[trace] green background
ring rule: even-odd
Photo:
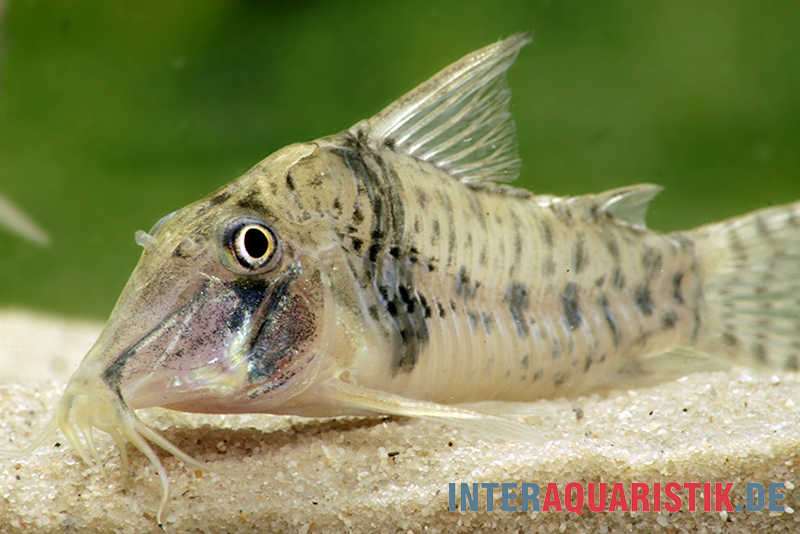
[[[162,215],[206,195],[284,145],[340,131],[369,116],[462,55],[520,30],[534,30],[536,39],[522,53],[510,76],[523,160],[521,185],[540,193],[582,194],[639,182],[655,182],[667,187],[650,208],[649,226],[663,230],[687,228],[768,205],[800,199],[800,30],[800,2],[722,1],[453,1],[349,2],[168,1],[54,1],[10,0],[5,11],[0,39],[0,193],[16,203],[52,236],[52,245],[43,249],[0,228],[0,307],[16,306],[103,319],[110,311],[141,251],[132,241],[135,229],[149,229]]]

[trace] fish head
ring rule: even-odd
[[[133,409],[156,406],[203,413],[270,412],[286,404],[315,381],[330,346],[336,315],[328,268],[338,249],[331,219],[321,210],[309,210],[320,201],[304,191],[305,182],[319,177],[319,165],[312,165],[319,148],[312,144],[292,145],[272,155],[240,178],[200,200],[164,218],[149,233],[137,232],[137,240],[145,249],[101,335],[72,380],[97,375]],[[337,187],[333,180],[324,193],[336,195]]]

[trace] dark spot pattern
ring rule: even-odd
[[[701,319],[700,310],[698,306],[694,306],[692,310],[693,319],[694,321],[694,325],[691,336],[691,340],[694,342],[697,338],[701,324]]]
[[[613,259],[619,262],[620,258],[620,254],[618,246],[615,240],[608,240],[606,243],[606,247],[609,253]]]
[[[574,224],[574,220],[570,205],[566,202],[557,199],[556,201],[551,203],[550,207],[558,219],[563,223],[568,226],[572,227]]]
[[[509,285],[503,300],[508,304],[510,313],[514,321],[515,329],[518,336],[522,338],[526,337],[529,332],[529,327],[524,314],[529,305],[529,289],[523,284],[512,281]]]
[[[608,301],[604,294],[598,298],[598,303],[602,310],[608,326],[611,331],[614,345],[618,347],[620,342],[620,332],[617,325],[615,316],[610,309]]]
[[[735,228],[731,228],[729,232],[729,238],[730,248],[736,255],[739,261],[745,262],[749,257],[747,250],[747,248],[742,241]]]
[[[586,259],[583,240],[580,236],[574,246],[572,253],[572,266],[576,275],[580,273],[585,265]]]
[[[480,322],[479,315],[478,313],[472,310],[467,310],[467,314],[471,330],[475,330]]]
[[[427,319],[431,318],[432,314],[432,311],[430,307],[427,302],[426,298],[422,295],[418,295],[418,298],[424,312],[424,317]]]
[[[675,302],[680,305],[684,305],[684,300],[681,287],[683,278],[683,273],[677,271],[674,275],[672,279],[672,297]]]
[[[380,311],[377,305],[370,305],[368,308],[369,313],[371,318],[375,321],[379,321],[380,319]]]
[[[653,303],[649,287],[645,283],[636,289],[635,296],[635,303],[641,313],[648,316],[653,314]]]
[[[274,219],[274,216],[269,208],[261,199],[261,194],[257,191],[250,191],[248,194],[236,202],[237,206],[250,211],[255,212],[261,217],[265,219]]]
[[[429,202],[429,199],[426,191],[421,187],[417,187],[415,190],[420,208],[425,209]]]
[[[369,260],[372,262],[376,262],[378,258],[378,255],[381,249],[381,245],[379,243],[375,243],[371,245],[370,245],[368,253]]]
[[[722,335],[722,340],[725,345],[733,347],[738,346],[739,342],[738,338],[730,332],[724,332]]]
[[[615,289],[619,290],[624,289],[625,285],[625,278],[622,272],[621,267],[618,266],[615,270],[613,283],[612,284]]]
[[[361,224],[364,220],[364,216],[359,206],[355,205],[351,218],[353,225],[357,226]]]
[[[542,221],[540,225],[543,240],[546,246],[553,249],[554,244],[552,228],[550,224],[546,221]]]
[[[416,308],[417,298],[416,296],[411,294],[408,288],[402,285],[398,286],[398,293],[402,301],[406,308],[406,313],[413,314]]]
[[[562,303],[564,310],[564,317],[567,323],[570,328],[579,328],[582,324],[582,319],[578,301],[577,286],[574,282],[571,282],[566,285],[562,295]]]
[[[452,264],[455,256],[456,242],[456,236],[455,229],[452,224],[448,233],[448,265]]]
[[[662,317],[662,327],[665,329],[669,329],[674,328],[678,320],[677,316],[674,311],[669,311]]]
[[[648,277],[652,277],[655,272],[661,269],[663,262],[663,255],[648,247],[642,259],[642,265],[646,272]]]
[[[231,197],[231,193],[224,191],[209,199],[209,207],[214,207],[219,205],[223,203]]]
[[[493,318],[491,314],[487,312],[481,312],[481,316],[484,329],[487,335],[491,334],[492,332]]]
[[[428,321],[431,315],[431,309],[415,291],[414,272],[419,253],[404,250],[398,243],[403,243],[406,230],[404,226],[405,216],[401,198],[402,186],[396,173],[386,165],[377,153],[368,147],[365,140],[358,138],[348,132],[342,135],[341,147],[329,149],[340,158],[357,182],[360,196],[355,203],[358,215],[354,211],[353,224],[358,225],[364,218],[360,206],[370,206],[371,212],[370,242],[358,244],[358,249],[367,246],[367,253],[363,258],[363,273],[369,284],[377,289],[377,302],[386,312],[378,315],[377,321],[395,342],[393,369],[395,373],[410,372],[416,365],[422,348],[429,338]]]
[[[462,266],[457,275],[455,285],[455,291],[457,295],[466,300],[475,298],[479,284],[478,282],[472,283],[466,271],[466,267]]]

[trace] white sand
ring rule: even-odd
[[[800,512],[686,512],[617,512],[575,514],[568,512],[448,512],[448,482],[537,482],[544,494],[546,483],[580,481],[637,482],[733,482],[732,501],[743,504],[745,482],[785,482],[783,505],[798,509],[798,477],[800,378],[797,374],[758,375],[738,368],[729,372],[704,373],[650,388],[532,404],[529,421],[542,431],[540,443],[517,445],[482,439],[473,433],[433,423],[397,418],[310,420],[264,416],[199,416],[155,410],[140,414],[186,452],[230,474],[202,473],[166,454],[160,454],[172,481],[172,496],[164,517],[168,532],[502,532],[511,531],[570,532],[799,532]],[[157,478],[145,458],[129,445],[132,472],[124,471],[109,436],[96,437],[106,463],[106,475],[81,463],[59,433],[29,458],[0,458],[0,532],[158,532],[154,517],[160,495]],[[49,418],[70,373],[99,332],[99,325],[17,313],[0,313],[0,404],[0,426],[5,437],[19,445],[27,443]],[[500,492],[495,492],[495,510],[500,510]]]

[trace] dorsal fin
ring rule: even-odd
[[[645,218],[649,203],[663,188],[657,185],[649,184],[637,184],[608,191],[595,196],[599,202],[601,211],[607,213],[620,221],[639,228],[645,228]]]
[[[489,181],[512,181],[518,176],[520,164],[517,147],[515,126],[509,110],[510,90],[507,84],[507,72],[521,48],[531,40],[531,33],[519,33],[475,52],[448,67],[392,104],[372,118],[354,125],[351,131],[365,135],[374,148],[388,147],[395,151],[430,163],[466,183]]]

